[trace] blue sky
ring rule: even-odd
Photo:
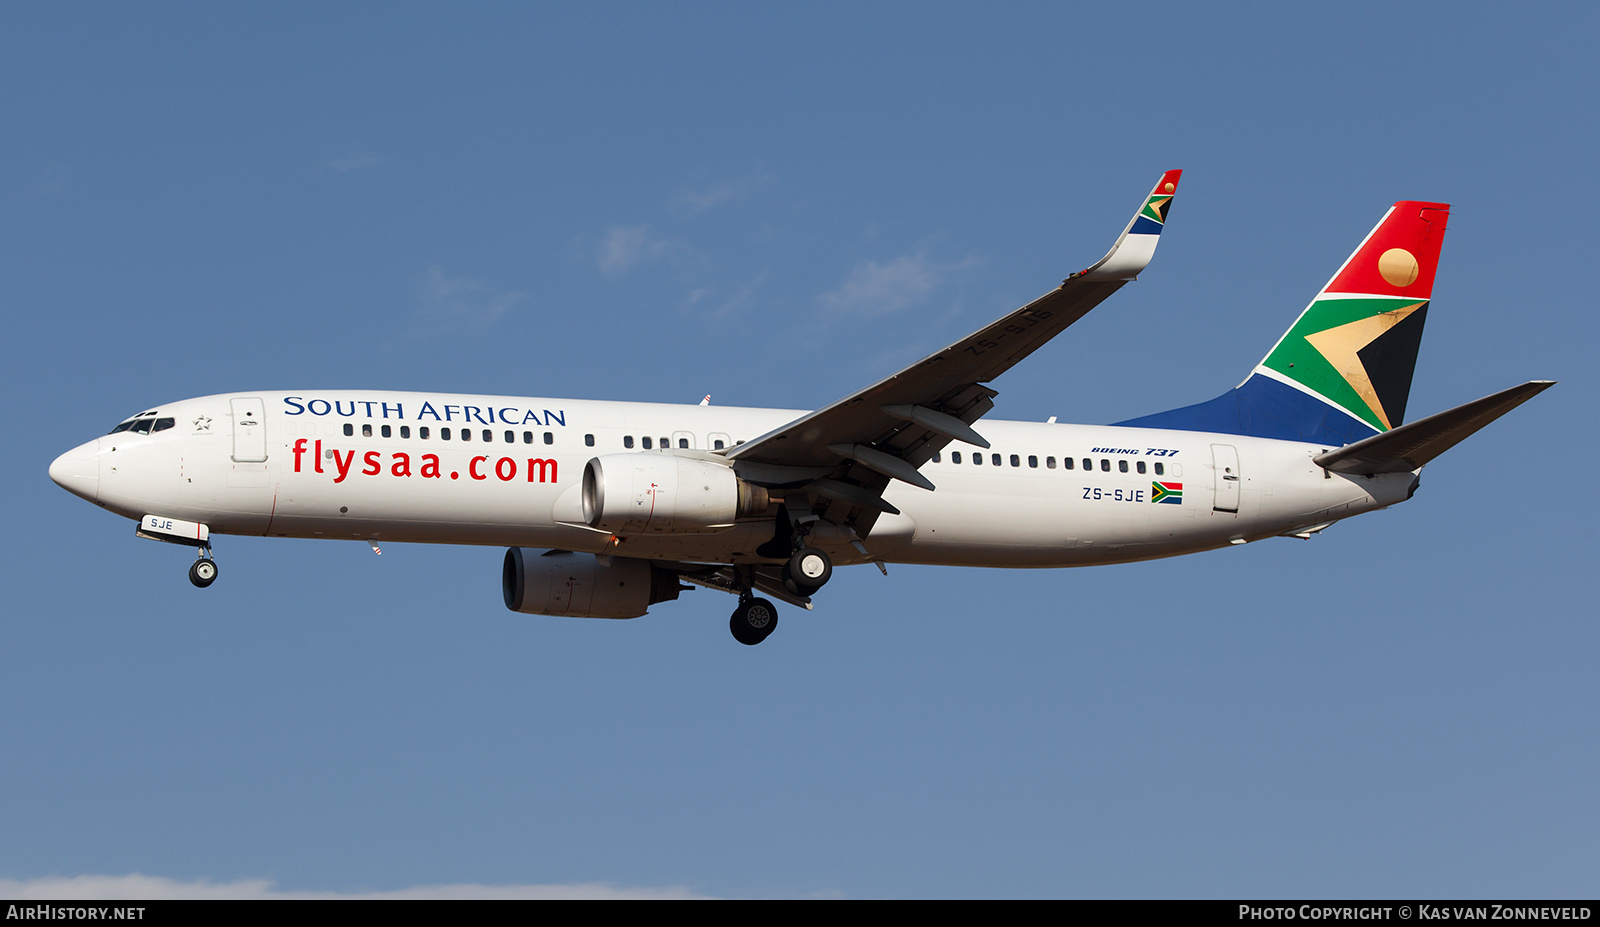
[[[247,894],[504,891],[728,896],[1593,896],[1600,867],[1594,545],[1584,487],[1594,459],[1595,12],[1579,5],[1158,6],[1128,12],[1043,5],[431,5],[9,5],[0,15],[0,289],[11,427],[2,456],[6,668],[0,679],[0,893],[158,889]],[[50,459],[145,407],[217,391],[354,387],[814,407],[878,378],[1042,293],[1102,254],[1162,169],[1187,171],[1152,269],[1000,381],[997,418],[1109,422],[1206,399],[1238,383],[1393,200],[1454,204],[1409,410],[1418,417],[1536,377],[1563,382],[1428,467],[1416,499],[1304,541],[1280,540],[1164,562],[1072,571],[847,569],[762,647],[741,648],[726,633],[731,599],[702,589],[630,623],[512,615],[499,599],[500,550],[222,538],[217,586],[190,588],[184,550],[134,539],[131,525],[59,491],[45,476]]]

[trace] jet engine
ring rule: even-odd
[[[591,459],[585,469],[582,487],[583,516],[591,527],[617,534],[700,534],[730,529],[739,516],[762,514],[770,504],[766,488],[740,480],[729,466],[709,461],[672,455],[635,453],[606,455]]]
[[[678,575],[643,560],[613,557],[603,564],[595,555],[558,550],[541,552],[515,547],[507,549],[503,569],[503,596],[508,609],[522,613],[591,618],[632,618],[644,615],[651,604],[679,598]]]

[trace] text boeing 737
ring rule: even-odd
[[[75,494],[138,522],[137,536],[198,547],[189,578],[203,588],[216,578],[212,534],[446,543],[507,546],[502,579],[506,606],[518,612],[582,617],[635,618],[693,583],[738,595],[730,626],[739,642],[757,644],[776,627],[777,609],[757,592],[806,608],[837,564],[908,563],[996,567],[1064,567],[1161,558],[1279,536],[1309,537],[1337,520],[1404,501],[1416,491],[1424,464],[1552,383],[1536,380],[1406,425],[1407,398],[1449,210],[1445,203],[1396,203],[1240,386],[1211,401],[1108,426],[984,421],[998,393],[987,385],[1143,271],[1155,251],[1181,172],[1163,175],[1107,255],[1044,296],[904,370],[816,411],[367,391],[248,392],[183,400],[139,414],[52,462],[50,478]]]

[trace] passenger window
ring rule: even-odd
[[[515,433],[510,430],[505,430],[504,435],[505,443],[510,444],[515,444]]]
[[[1139,474],[1144,474],[1147,472],[1146,461],[1138,461],[1136,464],[1136,469]]]
[[[647,436],[641,438],[641,443],[642,449],[648,450],[652,450],[652,439]]]
[[[1030,455],[1028,459],[1029,467],[1032,468],[1038,468],[1038,458],[1034,455]]]
[[[996,453],[991,455],[991,463],[995,466],[1002,466],[1002,460],[1001,455]]]
[[[714,440],[713,445],[714,449],[720,450],[725,448],[725,441],[719,438]]]
[[[533,435],[531,431],[524,431],[522,434],[522,443],[527,444],[533,444]]]
[[[1163,462],[1156,462],[1154,465],[1154,471],[1155,475],[1164,475],[1165,470]]]
[[[937,463],[941,463],[941,456],[940,452],[935,452],[931,458],[932,462]]]
[[[482,429],[482,440],[486,443],[492,443],[493,439],[491,429]]]
[[[983,454],[974,452],[972,455],[972,460],[974,465],[983,465]]]
[[[679,438],[679,442],[678,444],[679,448],[685,449],[689,448],[690,444],[688,438]]]
[[[548,431],[543,434],[543,443],[546,445],[553,445],[553,433]]]
[[[353,425],[349,423],[345,423],[342,429],[344,436],[353,436]]]
[[[158,432],[172,428],[175,424],[175,418],[159,418],[155,422],[151,432]]]
[[[625,449],[632,449],[634,446],[634,439],[632,435],[628,435],[623,437],[623,445]]]
[[[959,451],[953,451],[951,457],[952,464],[958,464],[962,463],[962,453]]]
[[[1075,460],[1072,458],[1063,458],[1063,468],[1067,470],[1071,470],[1075,468]]]
[[[659,448],[664,450],[670,448],[670,440],[666,437],[661,437],[659,440]]]
[[[1056,458],[1049,456],[1046,459],[1046,467],[1049,469],[1056,469]]]
[[[1020,459],[1019,455],[1013,454],[1009,458],[1011,467],[1020,467]]]
[[[419,439],[426,440],[430,438],[430,428],[427,426],[419,426]]]
[[[388,438],[392,436],[392,430],[390,425],[385,424],[381,426],[381,437]]]
[[[1110,459],[1101,458],[1101,468],[1102,472],[1110,472]]]
[[[440,430],[440,436],[441,440],[447,441],[451,440],[451,429],[448,427],[442,427]]]
[[[460,440],[464,441],[472,441],[470,428],[460,428]]]
[[[1118,460],[1118,466],[1119,472],[1124,473],[1129,472],[1128,460]]]
[[[369,438],[373,436],[373,431],[370,422],[362,425],[362,436]]]
[[[593,434],[585,434],[585,445],[589,447],[595,446],[595,438]]]
[[[410,427],[402,425],[400,428],[400,437],[403,439],[408,439],[411,437],[410,432]]]
[[[1092,471],[1093,467],[1092,459],[1088,458],[1082,458],[1082,469],[1086,471]]]

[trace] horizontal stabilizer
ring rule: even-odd
[[[1411,471],[1423,466],[1488,424],[1554,384],[1549,380],[1529,382],[1379,434],[1317,456],[1314,463],[1334,472],[1367,474]]]

